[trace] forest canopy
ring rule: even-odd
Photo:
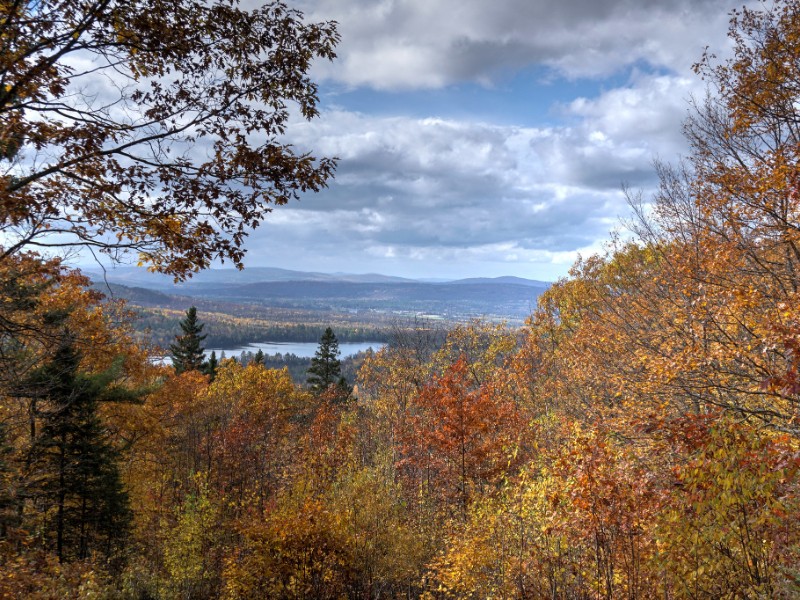
[[[154,365],[131,338],[124,307],[100,299],[81,274],[24,252],[8,253],[0,269],[0,598],[283,599],[638,599],[798,598],[800,592],[800,332],[797,125],[800,120],[800,1],[778,0],[769,7],[733,12],[729,34],[736,52],[728,62],[704,56],[695,68],[710,84],[711,95],[697,105],[685,128],[693,151],[682,165],[658,165],[661,186],[654,198],[631,196],[637,214],[632,239],[611,241],[605,252],[581,260],[544,294],[522,330],[477,320],[443,331],[424,325],[397,333],[387,346],[366,356],[345,402],[333,385],[311,391],[293,381],[287,369],[268,369],[262,361],[221,360],[212,377],[197,370]]]

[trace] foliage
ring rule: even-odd
[[[145,354],[134,345],[123,321],[126,314],[113,304],[103,304],[98,293],[87,290],[85,278],[63,268],[57,260],[43,261],[32,254],[4,260],[3,269],[8,276],[1,307],[3,326],[1,334],[0,421],[4,439],[1,474],[3,509],[0,531],[0,566],[5,594],[11,597],[57,597],[94,593],[99,597],[106,592],[108,571],[120,565],[131,516],[120,468],[125,447],[126,408],[141,397],[151,373]]]
[[[277,1],[249,11],[228,0],[165,2],[161,0],[107,1],[48,0],[31,4],[5,1],[0,7],[0,77],[4,83],[0,95],[0,153],[6,165],[0,181],[0,226],[6,237],[2,258],[31,246],[79,246],[97,248],[112,255],[132,250],[155,269],[181,278],[217,259],[228,259],[241,266],[247,229],[258,226],[273,205],[282,205],[303,192],[322,188],[335,167],[330,159],[317,160],[281,142],[293,102],[307,120],[317,115],[316,85],[306,75],[315,57],[331,59],[338,39],[334,23],[304,23],[301,13]]]
[[[349,388],[341,373],[341,362],[338,357],[340,353],[338,346],[338,341],[332,329],[328,326],[320,339],[319,346],[314,356],[311,360],[311,365],[308,370],[307,383],[312,391],[317,394],[322,393],[332,386],[336,386],[340,395],[346,398],[350,393]]]
[[[472,495],[484,493],[501,478],[512,472],[517,441],[524,426],[521,416],[514,403],[488,385],[478,387],[474,385],[465,360],[461,358],[446,370],[442,377],[436,377],[412,400],[407,427],[401,432],[402,448],[401,468],[409,467],[418,472],[415,476],[432,482],[435,491],[456,502],[464,515]]]
[[[392,344],[363,358],[354,399],[342,403],[335,384],[340,374],[334,333],[329,328],[315,362],[326,382],[313,393],[294,383],[288,369],[268,369],[275,357],[220,360],[214,378],[198,371],[150,366],[111,316],[123,314],[88,290],[81,275],[27,254],[0,261],[0,367],[0,597],[230,598],[627,599],[797,598],[800,593],[800,438],[797,419],[798,349],[796,222],[793,60],[797,44],[797,2],[777,1],[772,9],[734,13],[731,34],[737,52],[732,62],[715,66],[708,56],[697,66],[717,89],[686,126],[695,152],[678,168],[659,166],[662,187],[647,210],[640,204],[632,240],[612,240],[604,254],[583,259],[544,295],[524,331],[474,320],[446,331],[426,323],[397,331]],[[84,503],[108,523],[122,524],[123,487],[133,508],[127,552],[107,561],[103,526],[74,517]],[[142,402],[111,403],[141,385],[159,381]]]
[[[179,510],[175,527],[169,533],[164,553],[164,565],[169,577],[169,586],[175,597],[213,597],[220,583],[216,580],[219,569],[214,563],[215,535],[219,530],[218,509],[211,500],[206,486],[200,477],[197,495],[190,495]]]
[[[202,332],[204,325],[198,322],[196,307],[192,306],[186,313],[185,318],[179,323],[182,333],[176,336],[176,342],[170,346],[170,355],[173,366],[178,374],[193,370],[203,370],[206,363],[202,343],[206,337]]]
[[[40,431],[34,440],[29,458],[30,468],[37,472],[35,480],[25,491],[36,509],[44,518],[41,534],[55,550],[56,555],[61,562],[68,557],[86,560],[92,552],[100,552],[109,556],[119,551],[130,521],[128,498],[122,487],[117,466],[118,454],[107,441],[98,414],[98,402],[119,399],[129,395],[126,391],[109,387],[115,376],[113,370],[89,377],[78,372],[79,359],[68,337],[57,351],[52,361],[31,374],[29,386],[37,389],[37,415],[40,419]]]
[[[675,484],[679,491],[660,516],[657,534],[661,541],[661,561],[668,584],[679,597],[779,597],[797,586],[797,580],[789,574],[792,546],[797,544],[800,530],[794,517],[798,512],[796,485],[799,462],[794,443],[786,435],[774,435],[730,418],[706,418],[691,419],[680,427],[678,439],[673,438],[671,450],[680,452],[689,459],[673,468]]]

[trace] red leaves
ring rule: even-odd
[[[513,401],[501,394],[496,393],[491,382],[475,387],[468,365],[462,357],[439,377],[435,377],[411,402],[411,415],[401,435],[403,457],[400,462],[408,475],[419,477],[426,472],[428,479],[433,478],[433,487],[446,498],[460,497],[464,507],[471,493],[497,481],[506,474],[511,463],[515,460],[512,455],[523,425],[519,411]]]

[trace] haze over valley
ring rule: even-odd
[[[183,311],[194,304],[208,322],[208,348],[272,341],[316,342],[325,324],[336,325],[341,341],[385,342],[390,329],[410,325],[416,318],[452,324],[478,318],[520,326],[532,312],[538,296],[551,285],[546,282],[515,277],[473,278],[450,281],[423,281],[377,274],[317,273],[268,268],[214,269],[198,273],[188,281],[176,284],[171,278],[132,267],[98,272],[87,269],[96,289],[111,297],[124,299],[140,310],[139,328],[161,347],[169,342]]]

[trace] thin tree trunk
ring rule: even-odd
[[[64,509],[66,493],[65,486],[66,454],[66,433],[62,432],[61,437],[60,450],[58,500],[57,525],[57,554],[59,562],[63,562],[64,513]]]

